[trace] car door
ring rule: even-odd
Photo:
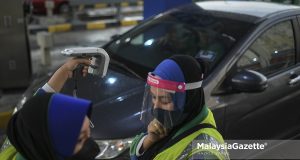
[[[289,19],[266,26],[256,39],[252,43],[250,46],[236,62],[230,70],[230,73],[235,73],[244,69],[248,69],[256,71],[267,77],[268,81],[268,87],[264,91],[257,93],[248,93],[244,92],[219,95],[219,100],[226,107],[225,114],[226,114],[225,119],[224,137],[227,139],[281,139],[293,137],[300,133],[300,86],[296,78],[300,73],[300,66],[297,62],[296,58],[297,49],[296,36],[298,33],[298,24],[296,20]]]

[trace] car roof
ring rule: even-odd
[[[291,10],[300,9],[300,6],[282,4],[276,3],[264,2],[244,1],[207,1],[203,2],[198,2],[196,3],[197,5],[205,10],[210,11],[224,12],[228,13],[239,14],[247,15],[253,17],[257,17],[255,18],[260,19],[268,16],[268,15],[284,11]]]

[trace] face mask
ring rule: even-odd
[[[67,160],[94,160],[96,156],[100,153],[100,150],[98,145],[92,138],[88,138],[85,142],[82,148],[79,152],[72,156],[66,159]]]
[[[175,126],[176,126],[181,115],[181,112],[179,111],[169,111],[158,108],[156,108],[152,110],[153,117],[157,119],[166,129],[171,129]]]

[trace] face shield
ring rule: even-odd
[[[148,74],[147,83],[145,89],[144,97],[142,106],[141,117],[142,122],[148,125],[151,121],[155,119],[161,123],[166,129],[171,129],[179,124],[182,120],[184,114],[184,110],[186,94],[186,90],[200,88],[202,84],[202,81],[191,83],[178,82],[166,80],[160,78],[156,76],[151,73]]]

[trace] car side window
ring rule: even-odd
[[[255,41],[244,54],[237,63],[238,69],[249,69],[257,71],[267,76],[282,70],[295,64],[296,55],[295,54],[295,45],[293,29],[291,21],[285,21],[275,25],[267,30],[260,36]]]

